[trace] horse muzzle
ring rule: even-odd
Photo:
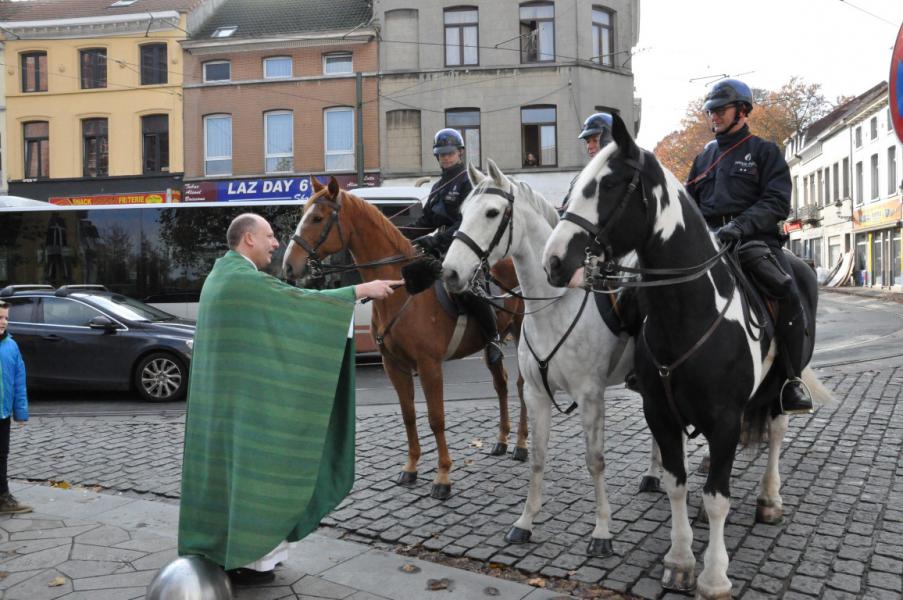
[[[561,258],[556,255],[551,255],[548,259],[546,267],[546,271],[548,282],[555,287],[568,287],[576,270],[566,268],[565,262]]]
[[[468,289],[470,279],[462,278],[456,269],[445,267],[442,272],[442,278],[445,285],[449,292],[454,293],[463,293]]]

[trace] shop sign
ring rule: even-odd
[[[792,222],[784,222],[784,233],[789,233],[795,231],[801,231],[803,227],[801,221],[796,221]]]
[[[898,138],[903,142],[903,25],[901,25],[892,54],[889,78],[889,103],[892,122]]]
[[[870,229],[884,225],[894,225],[903,218],[903,206],[900,199],[896,198],[882,202],[862,206],[854,211],[853,220],[853,229]]]
[[[171,202],[181,202],[182,193],[177,190],[169,190],[161,192],[112,194],[84,196],[50,197],[49,202],[54,205],[71,206],[120,205],[145,204],[155,204]]]
[[[191,182],[184,182],[183,189],[186,202],[270,201],[285,200],[307,201],[312,195],[311,177],[296,177],[257,179],[243,179]],[[335,176],[340,186],[345,189],[356,187],[356,176],[350,175]],[[364,186],[379,185],[379,174],[365,174]],[[328,181],[330,176],[318,175],[318,180],[325,185]]]

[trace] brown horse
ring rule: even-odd
[[[418,463],[421,453],[416,424],[413,375],[418,373],[426,400],[430,426],[436,439],[438,454],[438,465],[430,496],[443,500],[449,497],[451,489],[449,474],[452,464],[445,437],[442,361],[467,356],[485,348],[487,342],[474,321],[470,318],[463,333],[456,336],[456,320],[442,309],[434,288],[412,296],[402,289],[384,300],[374,300],[371,332],[380,349],[384,368],[398,395],[408,443],[408,459],[396,482],[402,486],[416,483]],[[327,256],[349,250],[365,282],[375,279],[401,280],[401,266],[417,254],[407,238],[375,207],[347,191],[341,189],[333,177],[325,187],[313,177],[314,193],[306,205],[301,219],[284,255],[282,272],[290,280],[309,275],[310,265]],[[489,367],[499,401],[500,419],[497,442],[491,453],[495,455],[505,455],[510,428],[507,400],[509,379],[502,360]],[[519,298],[509,297],[503,305],[512,313],[499,313],[499,330],[503,336],[509,332],[519,339],[523,303]],[[527,416],[522,393],[523,380],[519,377],[517,382],[521,405],[519,425],[514,458],[526,461]],[[493,268],[493,275],[505,286],[512,289],[518,286],[513,266],[509,260]],[[459,339],[456,348],[449,349],[454,336]]]

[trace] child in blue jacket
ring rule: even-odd
[[[7,465],[9,452],[11,419],[17,421],[20,427],[24,426],[28,419],[25,366],[17,345],[7,331],[10,304],[0,301],[0,514],[21,513],[31,512],[32,508],[20,503],[10,494],[7,478]]]

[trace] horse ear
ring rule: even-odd
[[[632,157],[639,155],[639,149],[621,117],[616,112],[612,116],[613,121],[612,130],[612,137],[614,141],[625,156]]]
[[[338,182],[334,176],[331,176],[329,181],[327,185],[328,190],[328,194],[332,200],[338,197],[340,191],[340,187]]]
[[[489,175],[496,183],[501,184],[505,183],[508,180],[504,174],[494,161],[488,157],[487,162],[489,169]]]
[[[474,164],[468,161],[467,165],[467,169],[468,177],[471,183],[471,185],[475,187],[485,179],[486,177]]]
[[[316,176],[311,176],[312,185],[314,192],[314,193],[318,193],[323,190],[325,186],[322,185]]]

